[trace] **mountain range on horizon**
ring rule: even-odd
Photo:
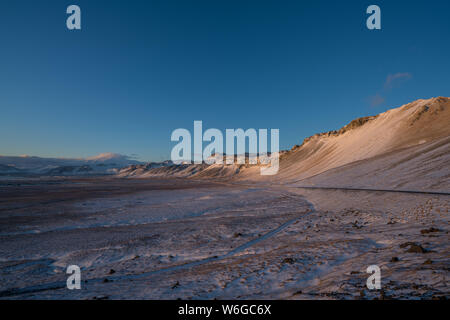
[[[450,177],[448,170],[450,159],[450,97],[437,97],[418,100],[371,117],[359,118],[338,130],[317,134],[305,139],[301,145],[297,145],[288,151],[281,152],[279,173],[273,176],[261,176],[259,165],[232,165],[214,164],[167,166],[154,168],[143,165],[134,165],[119,171],[119,177],[164,177],[168,176],[204,179],[231,179],[235,181],[242,181],[280,183],[287,183],[299,186],[312,186],[331,187],[336,186],[412,189],[450,191]]]
[[[75,175],[98,174],[115,174],[115,169],[143,163],[124,155],[113,153],[102,153],[96,156],[85,158],[46,158],[26,155],[18,156],[0,156],[0,174],[19,175],[29,174],[42,175]]]
[[[450,161],[450,98],[444,97],[418,100],[374,116],[355,119],[341,129],[317,134],[305,139],[301,145],[296,145],[290,151],[281,151],[280,170],[276,176],[264,177],[260,175],[259,165],[186,164],[174,165],[171,161],[142,163],[127,156],[113,153],[103,153],[96,156],[82,159],[46,158],[27,156],[16,157],[0,156],[0,175],[20,175],[27,174],[57,176],[78,175],[113,174],[122,177],[167,177],[165,176],[205,179],[226,179],[281,183],[292,183],[308,186],[331,186],[337,184],[351,186],[373,185],[379,187],[406,187],[418,189],[450,189],[450,178],[447,172],[447,168]]]

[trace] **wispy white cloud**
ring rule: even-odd
[[[380,105],[384,103],[386,95],[395,87],[406,81],[410,80],[413,77],[411,73],[407,72],[398,72],[400,73],[389,74],[386,78],[383,88],[381,91],[381,95],[379,92],[375,95],[368,98],[371,107],[375,107]]]
[[[408,80],[412,78],[412,74],[407,72],[403,72],[405,73],[401,73],[389,74],[386,79],[384,86],[385,90],[387,90],[391,89],[396,85],[400,83]]]
[[[375,107],[380,105],[384,103],[385,101],[385,100],[380,94],[376,94],[376,95],[369,98],[369,100],[371,107]]]

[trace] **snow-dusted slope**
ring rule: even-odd
[[[450,192],[450,136],[433,142],[426,143],[395,151],[382,154],[382,155],[354,162],[335,168],[314,176],[294,182],[294,186],[319,187],[332,187],[361,188],[429,191]]]
[[[305,140],[302,146],[295,148],[281,160],[281,171],[275,178],[289,181],[304,179],[347,164],[403,149],[436,141],[450,136],[450,99],[441,97],[424,100],[419,100],[396,109],[393,109],[374,117],[364,118],[355,120],[345,127],[338,131],[323,134],[319,134]]]
[[[310,185],[409,187],[419,189],[429,188],[449,190],[448,165],[450,161],[450,149],[448,141],[450,137],[450,98],[439,97],[425,100],[419,100],[374,116],[354,120],[340,130],[315,135],[306,139],[301,146],[295,146],[291,151],[281,154],[279,174],[272,176],[261,176],[258,166],[238,165],[196,165],[166,166],[158,168],[146,167],[130,167],[120,171],[120,176],[146,177],[159,176],[170,176],[215,179],[224,178],[238,180],[282,183],[294,183]]]

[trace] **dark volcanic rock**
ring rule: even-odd
[[[428,229],[424,229],[420,231],[422,235],[423,234],[426,234],[435,232],[439,232],[442,230],[432,227]]]

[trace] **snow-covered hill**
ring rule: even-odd
[[[104,174],[115,174],[120,169],[132,165],[138,165],[142,163],[123,155],[111,153],[105,153],[94,157],[83,159],[49,158],[44,158],[32,156],[0,156],[0,175],[81,175]]]
[[[318,134],[308,138],[300,145],[294,147],[288,152],[281,153],[280,170],[276,176],[260,176],[260,168],[256,165],[191,165],[169,166],[157,168],[129,167],[119,171],[119,175],[137,177],[170,176],[214,179],[225,178],[229,179],[278,183],[294,183],[298,185],[311,186],[321,185],[326,186],[338,185],[343,186],[373,186],[424,189],[428,188],[441,190],[450,188],[450,175],[447,167],[450,162],[450,98],[440,97],[424,100],[419,100],[374,116],[354,120],[339,130]]]

